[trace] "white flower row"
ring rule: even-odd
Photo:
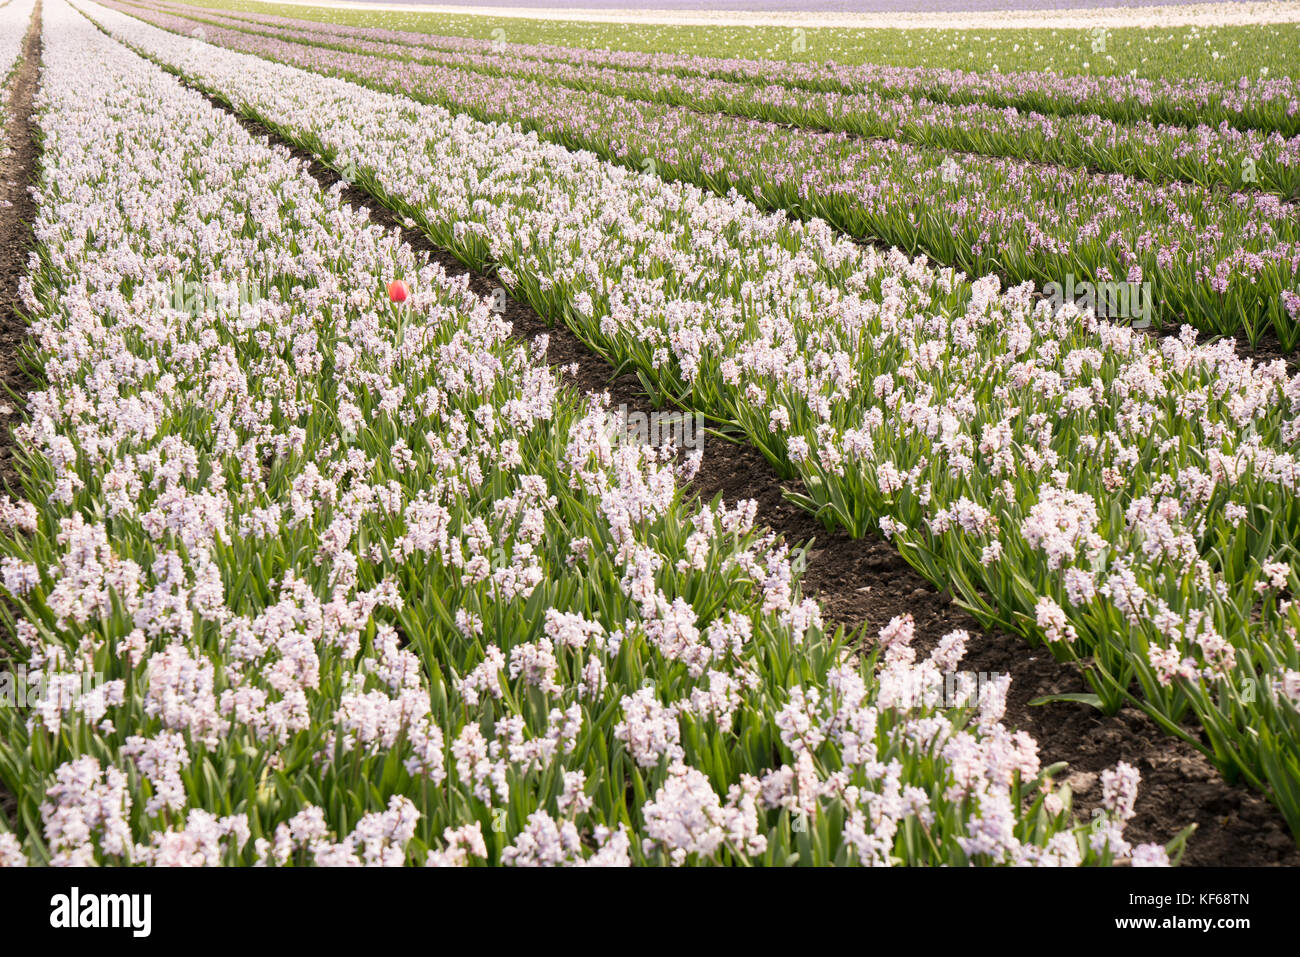
[[[1198,346],[1190,333],[1159,342],[1036,298],[1030,285],[1001,292],[994,277],[973,281],[904,256],[856,246],[818,221],[803,223],[760,213],[750,203],[627,171],[522,132],[176,36],[97,6],[93,14],[119,35],[345,168],[467,260],[498,265],[501,280],[545,314],[567,321],[602,351],[633,363],[664,392],[741,425],[772,459],[803,477],[810,505],[859,533],[879,526],[927,576],[952,587],[987,619],[1049,642],[1061,658],[1092,656],[1098,691],[1116,708],[1136,677],[1148,706],[1172,728],[1189,705],[1216,740],[1216,761],[1282,796],[1295,793],[1299,770],[1264,753],[1300,748],[1297,574],[1292,544],[1299,535],[1300,377],[1289,377],[1281,361],[1262,366],[1235,357],[1231,340]],[[1259,725],[1287,744],[1260,743]],[[1300,830],[1300,805],[1283,807]]]
[[[24,39],[30,26],[35,0],[10,0],[0,8],[0,83],[8,80],[20,58]],[[6,83],[0,92],[0,106],[7,97],[8,84]]]
[[[747,202],[628,172],[521,132],[216,47],[201,46],[98,6],[94,14],[119,35],[349,169],[462,256],[498,265],[501,279],[548,315],[562,318],[616,359],[633,361],[664,390],[745,426],[754,442],[806,480],[810,503],[860,534],[877,523],[928,576],[951,586],[990,620],[1045,638],[1062,657],[1095,656],[1099,689],[1115,707],[1136,675],[1154,712],[1175,720],[1189,704],[1223,744],[1218,761],[1291,794],[1295,769],[1263,758],[1253,727],[1262,722],[1289,742],[1296,737],[1300,666],[1294,638],[1300,615],[1287,595],[1300,589],[1289,544],[1300,532],[1294,501],[1300,478],[1300,377],[1288,377],[1281,361],[1262,367],[1235,357],[1231,341],[1198,347],[1188,334],[1158,343],[1066,308],[1056,313],[1027,286],[1000,293],[995,277],[972,282],[919,261],[856,246],[822,224],[764,215]]]
[[[1085,833],[1043,771],[1032,739],[1001,726],[1007,681],[991,682],[960,708],[938,694],[963,653],[960,632],[917,662],[905,618],[883,631],[880,674],[822,631],[817,604],[800,598],[787,551],[753,528],[755,507],[683,503],[673,471],[649,448],[612,441],[604,407],[565,390],[485,303],[316,185],[300,165],[89,25],[60,0],[46,0],[43,86],[36,109],[46,148],[34,231],[40,248],[24,290],[44,379],[16,436],[32,459],[28,502],[3,502],[0,564],[29,673],[43,690],[27,709],[0,708],[0,768],[30,830],[0,834],[0,862],[207,864],[599,864],[767,861],[898,863],[920,828],[931,863],[1165,863],[1164,850],[1123,839],[1138,780],[1121,766],[1105,817]],[[395,277],[412,287],[402,306],[384,294]]]

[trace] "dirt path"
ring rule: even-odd
[[[1192,865],[1300,865],[1300,853],[1280,814],[1256,791],[1228,785],[1196,749],[1164,734],[1151,720],[1131,708],[1109,718],[1084,705],[1061,704],[1032,708],[1028,702],[1043,695],[1089,690],[1074,666],[1060,664],[1043,648],[1032,648],[1015,636],[988,632],[915,572],[889,544],[877,538],[853,539],[842,531],[829,532],[785,498],[782,481],[754,447],[706,437],[704,462],[692,489],[706,500],[721,491],[726,499],[753,498],[759,502],[759,520],[795,544],[812,539],[805,588],[820,600],[829,620],[854,628],[866,623],[874,631],[897,615],[912,613],[917,626],[917,646],[926,649],[955,627],[972,633],[963,669],[1011,675],[1006,723],[1030,733],[1038,741],[1044,765],[1065,759],[1070,765],[1066,778],[1075,792],[1077,813],[1085,819],[1100,800],[1099,772],[1123,759],[1139,768],[1143,778],[1135,818],[1127,829],[1131,841],[1165,841],[1192,822],[1198,825],[1183,862]],[[652,410],[634,374],[612,379],[614,368],[587,348],[566,326],[551,326],[528,306],[507,296],[505,314],[521,338],[549,335],[548,359],[552,364],[578,367],[568,381],[580,389],[609,392],[613,405],[646,412]],[[399,231],[405,241],[440,264],[452,277],[468,273],[470,288],[480,296],[491,297],[499,285],[487,275],[469,269],[421,232],[408,228],[370,193],[350,184],[342,195],[355,208],[365,208],[374,222]],[[341,178],[310,154],[208,96],[209,102],[239,119],[249,130],[291,150],[325,189]]]
[[[0,382],[6,389],[0,389],[0,489],[18,495],[18,473],[13,455],[12,427],[17,424],[20,403],[8,395],[7,389],[24,396],[31,384],[19,361],[20,348],[27,334],[27,325],[19,311],[19,282],[26,273],[35,205],[28,188],[34,180],[38,150],[31,106],[38,86],[41,48],[41,6],[38,0],[22,51],[22,58],[12,80],[4,113],[4,144],[0,162]],[[10,818],[17,805],[12,795],[0,784],[0,816]],[[0,666],[6,660],[5,636],[0,636]]]
[[[32,24],[24,42],[21,63],[14,77],[5,111],[4,128],[7,142],[0,163],[0,382],[8,389],[23,396],[29,389],[29,378],[19,363],[19,351],[27,333],[27,324],[19,312],[19,282],[26,273],[31,240],[31,226],[36,210],[29,188],[34,179],[38,150],[32,118],[32,103],[38,84],[40,53],[40,3],[35,6]],[[13,458],[11,427],[16,424],[19,403],[7,394],[0,395],[0,483],[17,493],[18,475]]]

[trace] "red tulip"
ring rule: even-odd
[[[395,303],[403,303],[410,296],[410,287],[404,280],[395,280],[390,282],[387,288],[390,300]]]

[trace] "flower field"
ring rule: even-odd
[[[21,477],[0,504],[0,666],[0,865],[507,866],[746,865],[1169,866],[1202,838],[1180,818],[1137,826],[1143,772],[1121,756],[1085,780],[1026,730],[1007,675],[962,670],[965,657],[1002,633],[1082,687],[1034,707],[1139,716],[1159,742],[1195,756],[1221,793],[1265,806],[1291,855],[1300,843],[1300,374],[1300,86],[1276,67],[1246,78],[966,70],[965,65],[784,59],[487,39],[265,9],[198,8],[169,0],[11,0],[0,7],[0,74],[20,69],[28,29],[37,30],[30,254],[15,303],[25,327],[12,449]],[[902,605],[871,621],[840,621],[813,585],[818,557],[757,499],[700,491],[720,446],[754,448],[792,502],[838,541],[879,539],[972,622],[934,631]],[[505,316],[524,309],[636,384],[637,410],[587,389]],[[679,442],[646,441],[640,424],[670,414],[708,427]]]
[[[1300,171],[1296,170],[1300,141],[1286,138],[1300,132],[1299,89],[1291,79],[1261,79],[1244,90],[1231,84],[1131,82],[1075,77],[1064,83],[1031,73],[1013,76],[867,66],[855,68],[668,55],[635,57],[582,49],[514,45],[375,30],[322,29],[281,19],[247,21],[208,12],[188,15],[200,24],[344,52],[356,52],[507,77],[518,77],[625,98],[680,105],[802,127],[898,139],[941,148],[1097,168],[1109,172],[1139,171],[1145,177],[1237,186],[1251,181],[1292,198],[1300,192]],[[152,8],[187,15],[185,6],[158,4]]]
[[[183,34],[201,33],[206,41],[344,78],[493,121],[516,122],[570,148],[587,150],[631,168],[665,174],[723,193],[735,188],[762,208],[823,219],[849,235],[921,254],[974,275],[997,274],[1008,282],[1061,283],[1068,274],[1089,283],[1150,283],[1151,315],[1145,320],[1176,330],[1183,321],[1218,335],[1241,335],[1254,345],[1271,335],[1287,350],[1300,344],[1300,248],[1295,208],[1266,186],[1281,190],[1300,138],[1284,139],[1281,132],[1243,134],[1228,126],[1162,135],[1151,123],[1116,134],[1124,145],[1113,150],[1097,116],[1077,122],[1080,150],[1115,155],[1113,166],[1132,167],[1135,154],[1167,171],[1160,180],[979,152],[954,154],[934,146],[784,125],[720,111],[711,86],[698,93],[675,87],[690,102],[679,105],[612,94],[644,87],[644,72],[623,72],[632,79],[595,92],[531,78],[529,73],[472,70],[473,54],[456,67],[313,43],[216,26],[208,15],[199,20],[125,3],[116,7]],[[1037,135],[1061,151],[1064,117],[1033,114],[1027,122],[1037,132],[962,136],[947,104],[920,120],[914,100],[895,107],[910,115],[905,121],[871,108],[877,131],[916,123],[921,131],[938,123],[951,132],[941,139],[993,143],[1008,136],[1029,148]],[[1296,89],[1290,80],[1262,82],[1240,98],[1300,115]],[[781,118],[807,113],[810,94],[759,87],[757,95],[778,103],[796,97],[799,105],[775,111]],[[1223,189],[1244,174],[1256,181],[1237,193]],[[984,123],[1005,130],[1008,121],[994,110]],[[531,76],[556,72],[551,64],[535,67]]]
[[[0,75],[5,81],[6,89],[21,53],[22,39],[32,12],[32,3],[24,0],[11,0],[0,8]]]

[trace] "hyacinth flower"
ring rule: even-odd
[[[1235,355],[1231,341],[1200,345],[1191,330],[1155,345],[1131,329],[1042,299],[1029,284],[1007,288],[994,276],[975,280],[903,254],[859,247],[823,224],[765,215],[737,195],[722,198],[558,148],[510,126],[481,124],[403,99],[222,50],[191,58],[174,35],[107,13],[110,28],[333,163],[355,163],[362,186],[471,265],[494,268],[505,286],[618,362],[638,371],[657,400],[695,407],[743,434],[807,490],[801,504],[856,534],[879,529],[922,573],[953,591],[985,621],[1014,629],[1065,658],[1087,661],[1099,706],[1111,711],[1130,699],[1175,735],[1189,713],[1204,727],[1210,744],[1188,735],[1230,777],[1259,786],[1296,825],[1297,660],[1290,546],[1300,529],[1294,504],[1299,383],[1279,361],[1260,367]]]
[[[9,76],[21,53],[24,37],[31,19],[35,0],[16,0],[0,8],[0,76]],[[8,86],[4,93],[0,94],[0,103],[8,96]]]
[[[814,91],[773,81],[759,85],[690,72],[629,70],[570,56],[562,60],[530,58],[513,49],[471,52],[459,44],[429,46],[412,42],[407,35],[377,37],[374,29],[355,36],[320,30],[303,21],[255,28],[239,16],[161,5],[152,9],[214,27],[346,53],[360,53],[603,94],[816,129],[899,140],[942,149],[1085,167],[1162,181],[1186,180],[1203,186],[1268,190],[1292,199],[1300,195],[1300,137],[1198,121],[1188,126],[1137,121],[1121,123],[1093,114],[1053,114],[973,102],[954,103],[893,92],[847,92]],[[134,4],[116,8],[133,13]]]
[[[174,14],[218,26],[265,33],[289,28],[318,43],[346,48],[359,40],[385,45],[413,56],[435,51],[548,65],[552,69],[575,66],[730,81],[765,87],[779,86],[808,91],[921,98],[954,104],[986,104],[998,108],[1057,115],[1094,114],[1122,123],[1139,121],[1195,126],[1200,124],[1277,131],[1288,137],[1300,134],[1300,88],[1294,78],[1267,74],[1222,81],[1062,73],[1050,71],[980,71],[926,67],[903,67],[872,63],[810,62],[582,48],[459,37],[326,22],[246,11],[210,9],[155,0],[133,0],[132,8]]]
[[[1004,726],[1006,679],[944,695],[967,638],[958,631],[921,659],[906,616],[867,637],[830,629],[800,588],[789,547],[756,522],[756,503],[690,500],[681,487],[699,461],[623,440],[604,399],[564,388],[544,361],[545,343],[520,343],[487,303],[313,180],[305,167],[54,0],[44,8],[43,81],[35,112],[47,149],[36,194],[38,258],[22,288],[41,376],[17,432],[27,498],[0,502],[4,614],[33,685],[22,706],[0,709],[0,778],[19,810],[0,826],[0,864],[346,866],[733,864],[897,864],[1166,865],[1182,844],[1134,846],[1124,835],[1139,781],[1121,764],[1093,823],[1077,822],[1058,765],[1044,767],[1032,738]],[[175,297],[177,276],[213,295]]]
[[[1149,321],[1168,329],[1185,321],[1222,336],[1242,334],[1254,345],[1271,331],[1288,350],[1300,341],[1300,243],[1294,209],[1274,196],[1251,191],[1226,194],[1185,183],[1151,183],[1136,177],[964,153],[958,163],[950,153],[905,143],[786,128],[777,124],[447,68],[428,67],[213,28],[212,41],[318,72],[342,77],[490,120],[516,123],[573,149],[587,149],[631,168],[692,182],[725,195],[735,188],[762,208],[824,219],[850,235],[920,253],[974,275],[997,274],[1010,283],[1065,284],[1073,280],[1122,291],[1131,285],[1143,291],[1152,306]],[[184,19],[150,13],[161,25],[184,30]]]

